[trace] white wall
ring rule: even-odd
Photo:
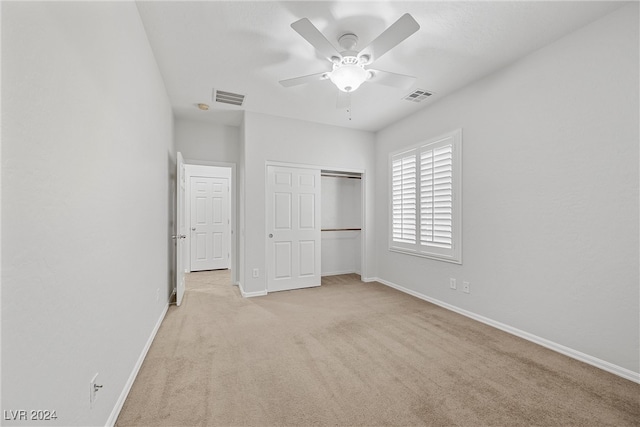
[[[239,153],[240,145],[239,128],[237,127],[192,120],[181,118],[177,118],[175,122],[175,140],[176,150],[181,152],[186,160],[197,160],[202,161],[236,163],[239,161]]]
[[[373,186],[367,186],[366,181],[369,176],[374,177],[374,136],[371,132],[360,131],[256,113],[246,112],[244,120],[244,161],[243,165],[245,174],[244,191],[240,209],[242,215],[240,232],[244,239],[244,263],[240,268],[244,270],[243,290],[249,293],[266,291],[265,260],[265,173],[267,161],[275,161],[318,166],[320,168],[349,171],[354,170],[364,171],[363,190],[365,194],[366,232],[364,236],[368,257],[362,267],[364,276],[375,277],[374,260],[374,199]],[[255,268],[259,269],[260,277],[254,279],[250,273]]]
[[[362,218],[362,201],[361,180],[351,178],[324,176],[321,179],[321,195],[322,209],[321,213],[322,229],[351,228],[361,228]],[[330,275],[352,273],[360,273],[361,257],[361,244],[360,231],[322,231],[322,248],[321,265],[322,275]]]
[[[638,3],[611,14],[440,101],[430,107],[377,134],[377,261],[379,277],[408,289],[573,349],[635,373],[639,372],[639,223],[638,190],[639,172]],[[463,266],[388,252],[388,155],[391,151],[457,128],[463,128]],[[448,289],[449,277],[471,281],[471,295]]]
[[[171,106],[134,3],[110,2],[3,2],[2,7],[2,335],[2,410],[36,409],[57,410],[57,422],[3,422],[7,425],[105,425],[108,420],[154,328],[166,307],[170,288],[171,229],[173,206],[171,174],[175,171]],[[94,408],[89,407],[89,381],[97,371],[102,388]]]

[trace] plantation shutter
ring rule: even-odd
[[[421,151],[420,178],[420,244],[450,249],[452,245],[453,203],[453,147],[450,143],[436,148],[423,147]]]
[[[407,148],[402,151],[390,154],[391,188],[391,207],[389,245],[390,250],[449,262],[462,263],[462,214],[461,210],[462,156],[462,133],[460,129]]]
[[[402,153],[393,157],[392,162],[392,240],[398,243],[415,244],[417,240],[417,170],[416,149],[411,151]]]

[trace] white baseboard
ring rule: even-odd
[[[113,427],[115,424],[126,399],[141,367],[152,343],[164,319],[170,305],[167,303],[155,326],[136,363],[123,390],[105,425],[107,427]]]
[[[266,296],[267,294],[267,290],[251,292],[246,292],[243,287],[242,283],[238,282],[238,284],[242,297],[247,298],[262,296]]]
[[[358,272],[351,270],[347,271],[343,271],[329,272],[325,272],[321,274],[322,277],[339,275],[350,274],[359,274]]]
[[[491,319],[424,295],[420,293],[403,287],[392,282],[378,278],[368,279],[361,279],[366,282],[376,281],[380,283],[444,308],[501,330],[552,350],[567,356],[629,380],[640,384],[640,373],[633,371],[589,355],[543,338]]]

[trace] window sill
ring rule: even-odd
[[[421,252],[403,248],[393,247],[389,247],[389,251],[418,257],[432,259],[438,261],[442,261],[462,265],[461,257],[453,257],[444,255],[425,252]]]

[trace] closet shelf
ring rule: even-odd
[[[361,231],[361,228],[331,228],[329,229],[321,229],[321,231]]]
[[[336,173],[321,173],[321,176],[324,177],[342,178],[353,179],[357,179],[359,180],[363,178],[359,175],[355,175]]]

